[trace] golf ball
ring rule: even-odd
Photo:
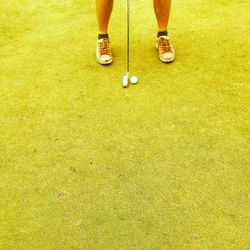
[[[138,80],[136,76],[131,76],[130,80],[132,84],[136,84]]]

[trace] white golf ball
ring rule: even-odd
[[[130,80],[132,84],[136,84],[138,80],[136,76],[131,76]]]

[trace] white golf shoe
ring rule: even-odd
[[[113,60],[112,55],[111,49],[110,46],[110,42],[108,38],[102,38],[104,39],[99,39],[97,40],[96,53],[96,58],[98,62],[99,63],[103,65],[111,64]]]
[[[167,63],[174,61],[175,57],[175,51],[173,47],[169,37],[167,36],[160,36],[160,37],[156,39],[156,49],[158,50],[159,58],[162,62],[169,62]]]

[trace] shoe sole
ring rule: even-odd
[[[112,64],[113,60],[105,62],[102,62],[97,59],[97,62],[101,65],[108,65]]]

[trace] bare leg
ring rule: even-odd
[[[103,65],[111,64],[113,59],[112,58],[112,54],[108,37],[108,27],[111,14],[113,6],[113,1],[115,0],[96,0],[96,12],[98,23],[98,37],[96,51],[96,58],[99,63]]]
[[[158,50],[159,57],[162,62],[170,62],[174,61],[175,57],[175,52],[167,32],[171,5],[171,0],[153,0],[154,2],[154,9],[158,24],[158,32],[157,36],[158,36],[156,44],[156,47]]]
[[[171,0],[154,0],[154,6],[155,14],[157,19],[158,25],[158,31],[166,31],[168,26],[169,17],[171,5]]]
[[[98,23],[99,34],[107,34],[108,32],[108,26],[112,10],[113,6],[113,0],[96,0],[96,11]]]

